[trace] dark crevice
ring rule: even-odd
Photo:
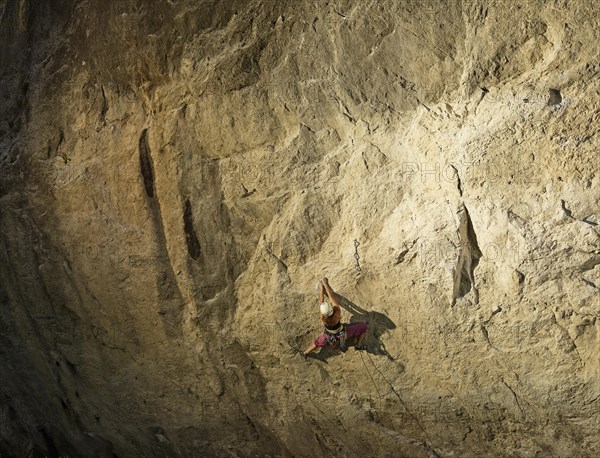
[[[188,252],[191,257],[196,260],[200,259],[201,253],[201,249],[199,241],[196,233],[194,228],[193,221],[192,208],[189,199],[186,199],[185,203],[183,219],[184,219],[184,229],[185,233]]]
[[[454,275],[454,284],[452,305],[455,305],[457,299],[463,297],[473,289],[475,302],[478,303],[479,296],[477,288],[475,286],[474,275],[474,271],[478,264],[479,260],[483,255],[478,245],[477,239],[467,208],[462,204],[459,210],[460,220],[458,229],[460,241],[460,251]]]
[[[562,101],[562,97],[560,91],[557,89],[550,88],[552,89],[549,89],[549,95],[548,106],[552,106],[560,104]]]
[[[592,257],[586,261],[581,265],[580,270],[583,272],[591,270],[597,265],[600,264],[600,257],[596,256],[595,256],[593,257]]]
[[[485,340],[489,346],[495,349],[494,345],[491,342],[489,337],[489,333],[485,325],[481,324],[480,325],[480,329],[482,333]]]
[[[457,188],[459,192],[459,194],[462,198],[463,193],[462,188],[462,184],[458,170],[454,165],[450,164],[456,175],[457,181]]]
[[[48,159],[55,157],[60,147],[65,141],[64,131],[61,129],[59,129],[58,139],[54,138],[50,139],[48,142],[47,150],[46,154]]]
[[[50,458],[57,458],[61,456],[57,448],[53,439],[48,432],[45,427],[40,427],[38,429],[42,436],[46,445],[47,455]]]
[[[250,197],[256,192],[256,188],[253,188],[252,191],[250,191],[242,184],[240,185],[242,186],[244,193],[243,191],[242,198]]]
[[[108,104],[104,88],[105,87],[101,86],[102,102],[102,104],[100,116],[100,120],[103,124],[105,121],[105,117],[108,110]]]
[[[147,129],[144,129],[140,138],[139,144],[140,160],[141,171],[143,178],[145,190],[148,197],[153,198],[154,196],[154,182],[153,171],[150,154],[150,151],[147,138]]]
[[[407,253],[408,255],[409,250],[410,249],[406,248],[400,252],[396,258],[395,263],[395,265],[402,263],[404,260]]]
[[[561,207],[564,213],[567,217],[569,217],[573,218],[572,212],[566,207],[566,203],[565,200],[561,199]]]

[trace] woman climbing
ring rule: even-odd
[[[325,326],[323,333],[317,337],[303,353],[305,357],[318,348],[324,347],[329,344],[344,349],[346,346],[346,340],[351,337],[358,337],[355,347],[358,350],[364,350],[368,348],[364,343],[368,326],[367,323],[360,322],[343,325],[340,321],[341,319],[341,309],[340,304],[333,290],[330,286],[327,278],[323,278],[319,283],[320,307],[320,317]]]

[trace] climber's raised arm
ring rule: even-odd
[[[322,283],[324,287],[328,297],[329,297],[333,305],[335,305],[339,307],[341,307],[341,305],[338,300],[335,293],[328,283],[328,279],[326,278],[327,277],[323,278]]]
[[[319,280],[319,304],[323,303],[325,300],[325,293],[324,286],[321,280]]]

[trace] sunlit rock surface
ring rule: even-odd
[[[3,456],[282,456],[596,457],[600,455],[600,169],[598,133],[600,122],[600,9],[594,1],[242,1],[4,1],[0,2],[0,150],[1,168],[0,451]],[[317,280],[325,275],[343,299],[343,320],[369,321],[368,352],[325,350],[307,361],[299,355],[319,333]]]

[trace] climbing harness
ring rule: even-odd
[[[329,328],[325,327],[325,332],[329,334],[333,334],[334,335],[339,333],[343,331],[344,329],[344,325],[341,323],[340,322],[338,328],[331,330],[333,329],[327,329]]]
[[[360,241],[359,243],[358,240],[355,239],[354,241],[354,245],[355,249],[354,257],[356,261],[355,268],[360,274],[361,270],[361,267],[359,262],[360,256],[358,252],[358,246],[360,245]]]
[[[339,327],[338,328],[334,330],[329,330],[325,326],[324,331],[327,336],[328,340],[331,345],[335,345],[338,341],[343,343],[345,334],[344,325],[340,323]]]
[[[344,335],[344,334],[343,330],[340,334],[330,335],[328,337],[330,344],[335,345],[336,342],[341,341]]]

